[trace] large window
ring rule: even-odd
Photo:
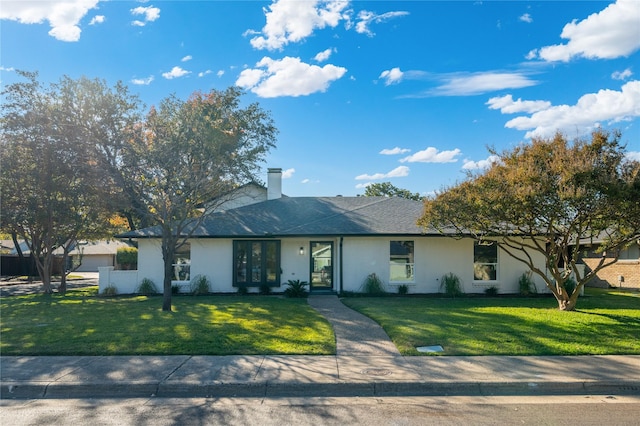
[[[234,241],[234,286],[258,286],[265,284],[272,286],[279,286],[280,278],[280,241],[254,241],[249,240],[245,241]]]
[[[190,257],[191,249],[190,243],[184,243],[176,250],[174,254],[173,265],[173,269],[174,273],[173,280],[178,281],[190,281],[190,265],[191,261]]]
[[[390,282],[414,282],[414,241],[390,241]]]
[[[474,280],[479,281],[497,281],[498,257],[498,247],[496,243],[486,241],[478,242],[476,241],[474,245]]]

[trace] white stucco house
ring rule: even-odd
[[[410,293],[437,293],[440,289],[440,277],[451,272],[461,278],[466,293],[482,293],[486,288],[495,286],[501,293],[518,293],[518,278],[527,270],[525,265],[511,258],[494,244],[478,243],[471,238],[453,239],[435,232],[427,232],[415,223],[422,213],[422,203],[397,197],[283,197],[281,190],[281,169],[269,169],[267,195],[254,193],[247,204],[237,202],[209,215],[175,257],[175,283],[186,287],[191,279],[199,275],[206,276],[212,284],[211,291],[219,293],[233,293],[246,286],[251,293],[266,283],[275,292],[285,291],[289,279],[310,282],[310,292],[358,292],[367,276],[374,272],[385,284],[387,291],[395,292],[400,285],[407,285]],[[152,279],[158,286],[163,282],[163,263],[158,229],[152,227],[123,234],[118,237],[135,239],[138,243],[138,271],[115,271],[111,268],[100,268],[100,292],[109,284],[117,287],[119,293],[132,293],[144,278]],[[543,257],[534,253],[535,262],[544,267]],[[544,286],[540,283],[536,285],[540,291]]]

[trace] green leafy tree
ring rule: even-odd
[[[367,186],[365,190],[364,196],[374,196],[397,197],[405,198],[417,201],[421,201],[424,197],[423,197],[418,193],[412,193],[408,190],[399,188],[393,185],[389,182],[384,182],[380,183],[374,183]]]
[[[0,142],[2,149],[0,179],[3,212],[0,225],[4,231],[18,235],[27,242],[43,283],[43,292],[52,292],[51,281],[55,251],[61,249],[64,257],[68,256],[70,250],[79,239],[95,239],[113,234],[108,201],[112,199],[110,191],[111,187],[105,180],[103,171],[99,166],[95,148],[98,142],[93,131],[111,119],[117,105],[104,105],[103,109],[94,108],[90,114],[87,110],[93,99],[110,91],[103,83],[96,84],[88,79],[72,80],[66,77],[46,87],[37,81],[37,73],[17,71],[26,80],[7,86],[3,91],[2,114],[0,120],[2,134]],[[66,291],[65,273],[59,291]]]
[[[620,250],[640,238],[640,162],[625,160],[625,150],[618,133],[608,133],[600,130],[593,133],[590,140],[580,139],[571,143],[560,133],[549,139],[538,138],[499,155],[500,160],[493,164],[488,170],[442,192],[433,199],[426,200],[424,214],[418,223],[425,227],[434,227],[454,237],[472,236],[480,240],[492,236],[500,236],[499,245],[507,254],[524,263],[543,280],[556,299],[561,310],[574,310],[580,290],[599,271],[615,262]],[[599,249],[602,255],[598,263],[585,273],[578,267],[581,250],[595,240],[604,241]],[[540,268],[533,260],[532,253],[540,253],[545,258],[545,268]],[[572,272],[575,277],[576,286],[572,286]]]
[[[226,199],[222,196],[239,184],[255,179],[259,164],[274,144],[277,131],[269,114],[254,103],[242,108],[240,104],[241,90],[232,87],[224,91],[213,90],[208,93],[194,93],[186,102],[172,95],[163,100],[158,108],[152,108],[144,121],[134,128],[129,142],[124,149],[118,165],[125,192],[132,195],[132,205],[139,216],[149,223],[157,224],[155,236],[161,237],[162,253],[164,264],[163,299],[162,310],[171,311],[171,284],[173,273],[173,262],[176,251],[183,245],[211,210]]]

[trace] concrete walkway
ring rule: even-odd
[[[308,297],[308,303],[329,321],[333,328],[336,339],[336,351],[338,356],[343,355],[360,356],[365,355],[388,356],[400,356],[399,351],[382,328],[373,320],[347,307],[334,295],[314,296]]]
[[[473,357],[427,356],[404,357],[400,355],[385,333],[376,323],[344,306],[336,296],[311,296],[308,303],[326,317],[334,327],[337,343],[337,355],[327,356],[60,356],[42,357],[20,356],[0,357],[0,398],[7,398],[192,397],[248,397],[391,396],[467,395],[638,395],[640,402],[640,356],[495,356]]]

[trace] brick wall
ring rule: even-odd
[[[624,277],[623,288],[640,288],[640,259],[638,260],[620,260],[614,264],[607,267],[599,271],[594,279],[593,279],[586,285],[596,287],[606,287],[610,286],[615,287],[620,287],[619,279],[620,275]],[[594,267],[600,260],[596,258],[583,258],[582,260],[588,268]]]

